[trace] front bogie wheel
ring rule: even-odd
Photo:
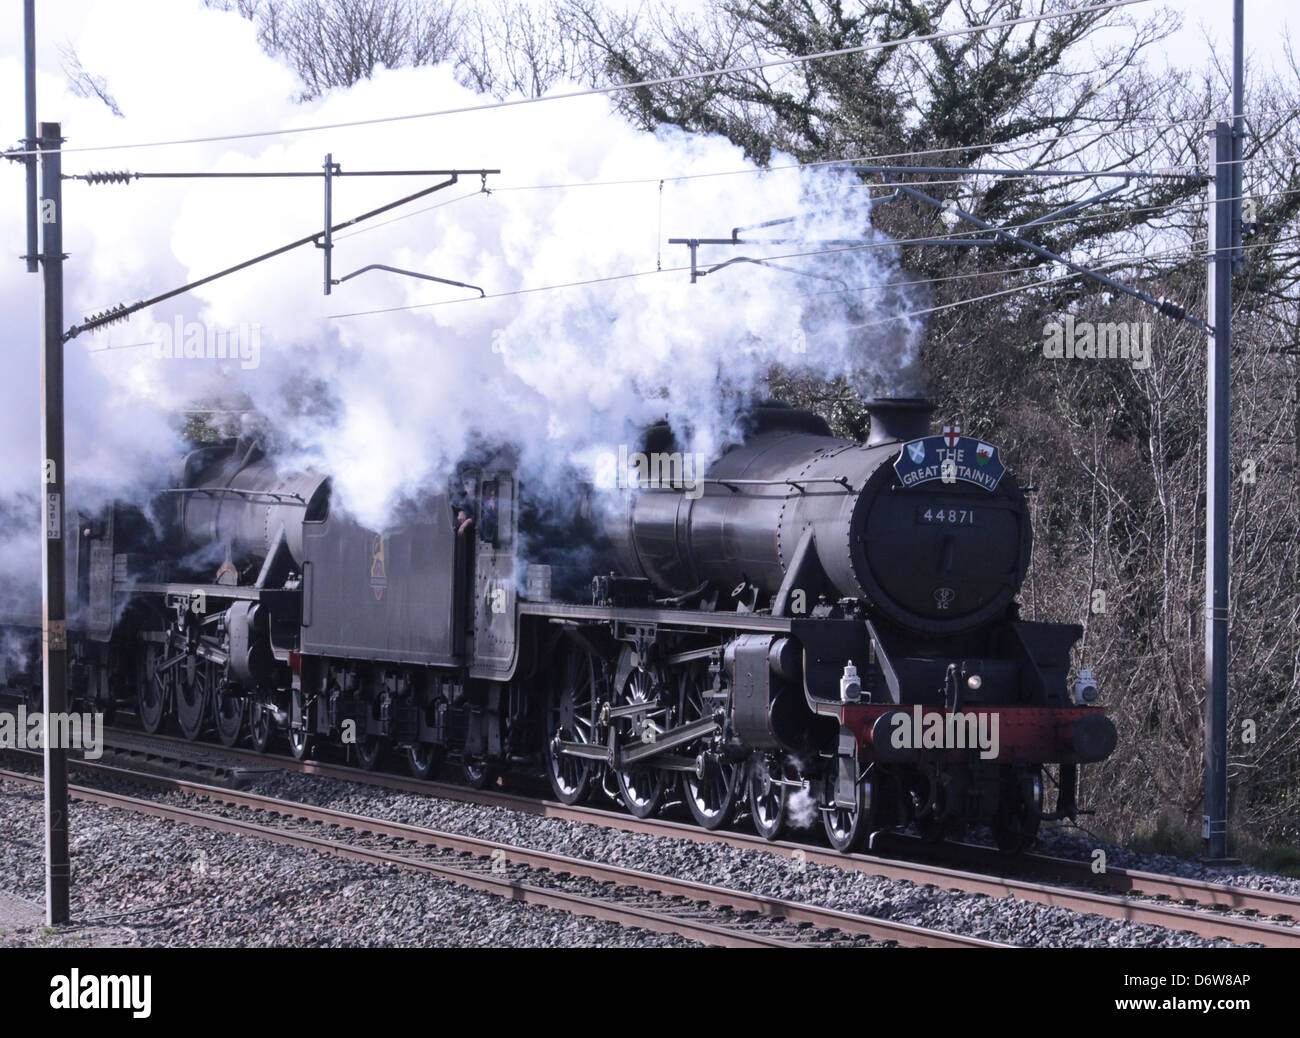
[[[833,848],[842,853],[852,853],[859,848],[868,832],[871,800],[871,779],[861,776],[855,786],[856,807],[848,808],[838,805],[835,800],[836,779],[833,772],[828,781],[826,803],[822,809],[823,823],[828,840]]]
[[[259,700],[254,700],[248,708],[250,741],[252,745],[258,752],[266,753],[270,745],[275,731],[275,719],[270,709]]]
[[[1036,768],[1031,771],[1006,775],[1001,784],[1001,796],[991,824],[991,829],[996,844],[1003,853],[1017,854],[1026,850],[1035,842],[1041,818],[1042,792],[1041,772]]]
[[[755,831],[766,840],[775,841],[782,835],[786,822],[789,794],[788,787],[781,781],[784,777],[782,764],[779,757],[757,752],[751,758],[748,771],[748,792],[751,817]]]
[[[302,761],[308,759],[312,754],[314,747],[315,737],[304,728],[290,728],[288,735],[288,740],[291,753],[295,760]]]

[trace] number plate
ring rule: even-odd
[[[918,505],[916,511],[916,523],[926,525],[963,526],[975,526],[975,510],[970,508],[946,508],[930,505],[922,506]]]

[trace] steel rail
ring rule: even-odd
[[[468,888],[536,906],[563,910],[578,915],[684,937],[707,944],[729,947],[798,947],[788,942],[762,935],[735,931],[683,917],[671,916],[630,906],[621,906],[557,889],[545,888],[489,874],[485,875],[355,845],[162,804],[148,800],[73,785],[69,787],[73,799],[183,823],[213,831],[249,836],[265,841],[371,864],[389,865],[420,872]],[[44,783],[39,777],[0,770],[0,778],[37,787]]]
[[[431,795],[546,817],[598,825],[634,833],[702,843],[721,843],[739,849],[796,856],[805,862],[966,894],[1015,899],[1237,942],[1253,942],[1272,947],[1300,947],[1300,928],[1214,914],[1173,905],[1135,900],[1127,894],[1195,902],[1206,907],[1300,919],[1300,897],[1118,868],[1093,876],[1089,863],[1027,855],[1023,861],[1029,868],[1064,876],[1071,882],[1104,888],[1115,893],[1074,889],[1001,875],[861,853],[848,855],[792,841],[769,841],[752,834],[706,830],[694,825],[661,819],[639,819],[622,812],[586,806],[569,806],[549,800],[377,772],[319,761],[298,761],[282,755],[266,755],[250,749],[192,743],[176,737],[114,731],[110,734],[193,751],[195,746],[244,760],[312,775],[420,795]],[[1004,868],[1008,862],[992,850],[957,845],[958,853],[983,852],[979,867]]]
[[[362,834],[369,834],[521,865],[530,869],[570,875],[760,916],[905,946],[926,947],[1010,947],[1001,943],[767,896],[549,852],[230,789],[172,777],[143,773],[81,760],[73,765],[94,774],[205,798],[225,805],[260,811]],[[75,785],[78,799],[85,793],[114,798],[108,805],[138,810],[140,805],[179,812],[172,820],[204,824],[212,815]],[[410,861],[456,880],[463,874],[481,878],[480,874],[362,848],[373,860],[404,865]],[[717,938],[734,934],[733,928],[691,921],[692,927],[714,944],[721,943]],[[757,935],[732,946],[798,947],[803,943]],[[262,836],[285,831],[224,817],[217,827],[229,823],[240,826],[236,831]],[[510,891],[477,887],[513,898],[520,881],[490,876],[491,882]],[[312,842],[299,845],[318,850],[338,842],[292,833]],[[0,770],[0,777],[40,785],[40,778]],[[551,892],[553,888],[521,884],[527,889]],[[594,899],[567,893],[585,903]],[[550,907],[570,908],[567,903]],[[697,940],[693,933],[680,933]]]

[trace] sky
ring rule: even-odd
[[[242,403],[241,393],[274,422],[287,467],[310,465],[333,475],[336,498],[372,525],[383,524],[404,495],[436,482],[477,438],[530,444],[525,470],[559,481],[567,464],[601,467],[593,452],[628,440],[628,428],[668,415],[702,454],[721,449],[742,405],[774,362],[793,358],[829,375],[854,371],[898,390],[919,332],[900,291],[872,290],[890,281],[894,261],[885,249],[821,258],[812,277],[870,291],[850,306],[805,295],[792,275],[756,267],[690,284],[684,249],[661,246],[665,236],[724,233],[733,225],[803,212],[808,195],[836,201],[818,217],[817,238],[871,235],[868,192],[840,190],[843,170],[760,172],[731,141],[664,128],[649,135],[629,125],[602,96],[410,123],[122,152],[74,152],[81,143],[202,136],[230,130],[347,122],[389,113],[482,104],[443,67],[390,70],[301,106],[292,73],[259,49],[249,22],[186,0],[134,0],[129,21],[120,1],[100,0],[67,28],[85,68],[105,77],[125,119],[95,99],[70,96],[57,62],[40,64],[41,115],[60,115],[68,139],[64,170],[317,170],[327,150],[348,170],[498,168],[483,195],[477,175],[386,219],[338,235],[334,276],[379,262],[508,294],[480,305],[475,293],[375,270],[322,295],[322,255],[311,246],[160,304],[126,322],[76,337],[67,347],[68,470],[82,501],[147,495],[148,477],[167,472],[181,447],[166,422],[180,408]],[[65,184],[66,322],[194,280],[317,230],[322,206],[320,185],[303,181],[147,181],[126,185]],[[0,392],[0,501],[29,487],[37,468],[37,353],[20,345],[39,341],[39,278],[15,262],[0,269],[0,305],[9,363]],[[335,218],[350,217],[429,183],[375,178],[341,179],[335,189]],[[0,239],[22,246],[22,174],[17,165],[0,166]],[[203,335],[240,333],[238,361],[176,356],[195,326]],[[656,176],[739,171],[739,176],[672,182],[659,191]],[[12,50],[0,51],[0,81],[13,82],[21,65]],[[639,179],[593,190],[550,190],[546,185]],[[507,295],[559,283],[568,289]]]
[[[1210,51],[1210,40],[1228,57],[1231,53],[1233,0],[1177,0],[1168,6],[1182,15],[1184,26],[1165,53],[1170,65],[1194,64]],[[1245,41],[1247,61],[1260,63],[1260,68],[1285,68],[1285,50],[1288,39],[1294,41],[1300,28],[1300,8],[1291,0],[1244,0]]]
[[[1209,41],[1215,41],[1227,55],[1230,51],[1233,0],[1170,0],[1162,4],[1182,16],[1183,27],[1164,51],[1164,57],[1170,64],[1199,66],[1209,53]],[[1281,67],[1286,41],[1300,29],[1300,7],[1291,0],[1245,0],[1246,44],[1248,60],[1260,62],[1262,67]],[[38,0],[38,62],[43,68],[58,71],[57,44],[75,36],[86,21],[89,10],[103,0]],[[0,22],[0,55],[21,55],[21,0],[6,0],[7,13]],[[21,98],[22,83],[20,79],[1,90],[0,95]],[[120,14],[128,12],[136,0],[112,0]],[[635,0],[618,3],[619,7],[637,6]]]
[[[694,294],[637,281],[600,296],[527,298],[509,308],[424,310],[377,319],[328,320],[338,312],[406,305],[431,298],[429,284],[371,274],[322,298],[319,255],[300,255],[78,343],[86,352],[69,360],[69,451],[78,450],[83,469],[114,483],[153,468],[176,446],[160,414],[192,397],[238,385],[265,407],[280,407],[318,371],[349,387],[337,413],[293,418],[293,437],[319,448],[313,460],[350,475],[358,497],[386,500],[416,479],[423,454],[451,454],[465,445],[452,431],[489,386],[495,397],[489,432],[528,426],[577,446],[587,435],[582,415],[625,413],[656,365],[681,379],[681,393],[664,406],[686,415],[706,405],[685,388],[721,357],[747,356],[751,375],[774,357],[753,344],[759,328],[772,326],[787,281],[745,296],[741,279],[708,278]],[[296,105],[293,75],[255,48],[250,27],[237,17],[199,9],[198,0],[44,0],[37,5],[39,117],[63,121],[70,145],[177,137],[337,121],[475,102],[442,69],[398,70],[306,106]],[[727,209],[781,217],[798,202],[797,183],[768,175],[669,187],[657,226],[653,186],[559,197],[501,193],[348,240],[337,263],[385,262],[501,289],[681,261],[656,254],[657,235],[698,233]],[[376,128],[147,151],[67,155],[68,169],[317,168],[326,149],[355,169],[376,154],[393,166],[502,166],[501,186],[639,175],[662,169],[718,170],[747,167],[740,151],[723,140],[634,133],[598,98],[493,112],[492,131],[473,116]],[[321,206],[315,192],[151,182],[128,187],[69,185],[77,226],[68,234],[68,320],[200,275],[310,231]],[[0,235],[14,258],[0,269],[0,304],[9,364],[0,391],[0,500],[32,479],[38,414],[35,355],[12,346],[38,339],[38,279],[22,267],[22,176],[16,164],[0,164]],[[151,363],[150,350],[93,352],[145,341],[177,317],[235,327],[248,320],[261,327],[262,370],[254,373]],[[1204,35],[1230,42],[1231,0],[1172,0],[1185,27],[1153,60],[1199,69],[1210,53]],[[0,28],[0,139],[15,141],[22,135],[21,1],[5,0]],[[1247,46],[1251,62],[1277,67],[1296,15],[1286,3],[1246,0]],[[57,45],[73,41],[87,70],[104,76],[128,118],[115,119],[101,103],[68,94]],[[495,352],[476,365],[411,364],[432,336],[458,357],[479,357],[481,342],[528,342],[528,349]],[[353,180],[340,187],[342,212],[390,199],[394,190]],[[888,258],[879,264],[839,274],[869,283],[887,276]],[[719,413],[707,431],[716,442],[728,417]],[[780,327],[787,345],[808,329]],[[734,329],[718,315],[745,313]],[[325,424],[349,434],[325,438]],[[817,350],[841,364],[844,352]]]

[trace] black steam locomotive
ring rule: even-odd
[[[1117,740],[1086,671],[1072,688],[1068,672],[1078,625],[1021,621],[1015,599],[1030,560],[1031,532],[1025,497],[993,447],[950,428],[929,436],[929,405],[917,400],[881,400],[871,405],[871,438],[864,444],[834,438],[821,418],[772,403],[753,410],[744,437],[701,473],[688,472],[666,426],[652,428],[636,453],[638,486],[590,497],[608,506],[561,522],[530,499],[508,451],[462,465],[450,487],[431,493],[386,531],[369,530],[331,506],[330,482],[320,475],[281,476],[256,446],[239,440],[201,446],[184,458],[165,497],[161,531],[126,507],[78,524],[69,550],[79,609],[71,642],[74,692],[102,708],[133,702],[143,728],[155,732],[170,719],[192,740],[212,731],[227,745],[247,738],[262,751],[282,736],[299,759],[325,740],[346,746],[364,768],[400,752],[417,777],[453,765],[479,786],[510,768],[543,767],[558,799],[575,804],[599,787],[642,818],[679,795],[700,826],[721,827],[746,808],[757,832],[774,840],[793,814],[822,820],[831,845],[847,852],[868,833],[911,824],[929,839],[987,823],[1004,850],[1026,847],[1042,819],[1074,816],[1077,766],[1108,757]],[[1053,809],[1044,804],[1044,765],[1059,765]]]

